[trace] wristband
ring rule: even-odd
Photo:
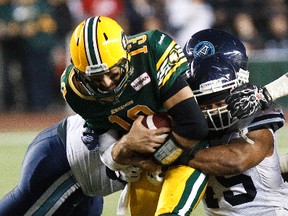
[[[168,139],[153,155],[153,159],[157,164],[164,165],[169,165],[174,162],[177,158],[179,158],[186,149],[184,147],[177,143],[177,142],[173,136],[172,133],[168,138]]]
[[[282,76],[274,81],[266,85],[265,87],[269,93],[272,99],[275,100],[284,96],[288,94],[288,84],[287,86],[288,79],[287,72],[286,74]]]
[[[119,164],[113,160],[112,155],[111,156],[112,149],[116,142],[115,143],[111,145],[103,152],[99,152],[101,160],[108,168],[115,171],[117,170],[121,170],[126,168],[130,165],[125,165]]]

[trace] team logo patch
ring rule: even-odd
[[[142,74],[131,83],[131,86],[137,91],[138,91],[146,85],[151,82],[151,79],[147,73],[148,72],[146,72]]]
[[[125,33],[123,32],[121,32],[121,43],[124,50],[128,50],[128,39]]]
[[[213,44],[208,41],[203,41],[199,42],[194,48],[193,53],[195,60],[198,56],[199,57],[207,55],[215,54],[215,48]]]
[[[179,60],[179,54],[177,50],[176,49],[172,49],[170,52],[170,53],[168,57],[168,64],[171,65],[175,65]]]

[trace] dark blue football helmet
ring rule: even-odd
[[[247,71],[248,59],[246,52],[246,49],[244,45],[238,38],[231,34],[225,31],[217,29],[206,29],[196,33],[189,39],[185,45],[183,50],[188,60],[190,65],[195,60],[204,56],[215,55],[221,55],[229,62],[233,65],[237,72],[237,76],[239,77],[240,82],[245,83],[249,82],[249,72]]]
[[[222,55],[217,54],[213,55],[207,55],[200,58],[195,58],[191,67],[191,77],[186,80],[192,89],[195,96],[202,110],[202,111],[208,122],[209,130],[215,131],[218,130],[223,130],[230,127],[235,124],[238,120],[237,118],[233,118],[230,113],[227,109],[227,105],[225,102],[225,98],[229,95],[231,90],[241,85],[239,80],[237,76],[237,71],[234,65],[229,61]]]

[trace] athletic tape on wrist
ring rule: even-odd
[[[287,82],[288,84],[288,79],[287,75],[284,75],[274,81],[266,85],[265,87],[273,100],[275,100],[288,94],[288,87]]]
[[[116,142],[110,146],[102,153],[100,153],[100,157],[102,162],[110,169],[114,171],[119,170],[121,170],[126,168],[130,165],[125,165],[119,164],[113,160],[112,155],[111,156],[112,149]]]
[[[177,142],[172,134],[168,137],[168,139],[153,155],[153,160],[157,163],[161,165],[169,165],[172,163],[181,156],[184,151],[186,150],[185,147],[184,147],[177,143]]]

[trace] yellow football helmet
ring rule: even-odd
[[[80,23],[73,32],[70,42],[70,53],[73,66],[74,64],[74,69],[77,74],[81,84],[85,87],[89,94],[94,96],[97,100],[108,102],[115,101],[122,93],[129,80],[128,78],[133,71],[133,69],[130,64],[130,56],[128,50],[128,42],[127,37],[121,27],[117,22],[110,18],[102,16],[97,16],[95,17],[91,17]],[[121,69],[121,78],[117,87],[112,91],[104,91],[97,88],[93,81],[93,77],[95,77],[109,72],[111,68],[119,65]]]

